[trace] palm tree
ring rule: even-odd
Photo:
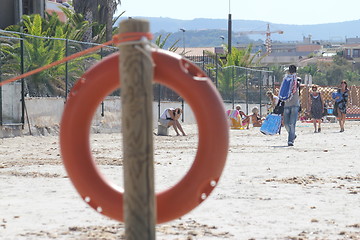
[[[73,3],[74,9],[76,13],[80,13],[84,16],[84,20],[87,21],[92,24],[94,20],[94,14],[97,10],[97,0],[85,0],[87,1],[79,0],[73,0]],[[82,40],[86,42],[92,42],[92,27],[89,27],[87,28]]]
[[[71,28],[67,29],[66,24],[59,22],[56,14],[50,16],[50,19],[44,19],[37,15],[23,15],[23,19],[22,23],[23,32],[32,35],[39,37],[21,36],[24,34],[14,32],[11,36],[23,39],[23,53],[22,52],[21,42],[17,41],[3,43],[1,47],[2,58],[6,60],[6,64],[1,67],[9,72],[19,75],[20,71],[21,53],[24,54],[24,61],[25,73],[64,58],[65,54],[66,45],[64,40],[56,40],[45,38],[50,36],[60,39],[66,38],[65,28],[71,32]],[[65,65],[58,65],[48,70],[38,73],[26,78],[27,90],[30,96],[59,96],[64,94],[65,86],[65,82],[63,78],[65,75]],[[83,61],[88,58],[95,59],[101,58],[96,53],[91,55],[80,57],[69,62],[68,69],[72,80],[77,79],[84,71],[85,63],[90,61]],[[10,26],[7,30],[21,29],[17,24],[16,26]],[[52,24],[57,21],[60,25]]]
[[[107,41],[111,40],[112,36],[113,16],[116,11],[117,7],[121,2],[120,0],[85,0],[87,1],[81,0],[73,0],[74,10],[78,13],[83,14],[85,19],[90,23],[96,22],[99,24],[105,24],[106,28],[105,39]],[[87,42],[91,42],[93,37],[92,28],[89,28],[83,40]]]
[[[241,83],[245,82],[245,78],[244,74],[236,74],[237,71],[241,71],[241,69],[239,70],[235,67],[252,67],[258,65],[262,58],[260,58],[255,61],[256,56],[262,51],[260,50],[253,54],[252,53],[252,43],[245,49],[240,49],[233,47],[231,53],[227,55],[225,60],[220,60],[221,71],[218,74],[218,88],[220,92],[224,99],[230,99],[233,91],[240,87]]]
[[[100,0],[99,3],[99,23],[105,23],[106,28],[105,41],[108,41],[112,39],[113,20],[113,16],[116,11],[118,5],[122,3],[121,2],[120,0]]]

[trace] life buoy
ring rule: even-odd
[[[154,81],[173,89],[187,101],[194,112],[198,125],[199,138],[198,143],[198,149],[192,166],[182,179],[174,186],[162,192],[156,194],[157,208],[157,223],[163,223],[180,217],[199,205],[212,191],[218,182],[225,164],[228,150],[229,128],[222,100],[216,89],[204,72],[187,60],[175,54],[161,50],[154,50],[152,54],[153,60],[156,65],[154,71]],[[123,189],[106,180],[97,167],[91,153],[89,137],[92,118],[102,99],[119,87],[119,54],[115,53],[104,59],[87,71],[72,88],[62,116],[60,132],[60,143],[62,159],[69,177],[80,195],[91,207],[105,215],[116,220],[123,221]]]

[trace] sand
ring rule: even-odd
[[[287,135],[284,129],[281,135],[271,136],[262,135],[257,128],[230,131],[230,147],[225,169],[218,185],[208,199],[192,211],[179,219],[156,226],[157,239],[316,239],[360,239],[360,122],[348,121],[344,133],[340,133],[337,123],[323,123],[322,133],[313,133],[312,123],[297,123],[297,138],[294,147],[287,147]],[[61,162],[58,136],[25,136],[0,140],[0,239],[124,239],[124,225],[99,214],[85,204],[72,185]],[[184,129],[189,135],[177,137],[172,129],[167,137],[155,136],[155,155],[156,191],[167,189],[181,178],[192,164],[197,148],[198,137],[196,125],[184,125]],[[118,185],[123,186],[122,173],[122,134],[92,134],[91,139],[92,152],[102,173],[110,180]]]

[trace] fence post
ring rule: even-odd
[[[122,120],[124,159],[124,207],[125,235],[126,239],[137,240],[155,240],[155,232],[156,214],[154,187],[153,139],[152,105],[153,97],[152,85],[153,69],[152,62],[146,57],[144,52],[137,50],[135,46],[151,54],[142,44],[130,45],[120,45],[120,71],[122,90],[121,96],[122,104]],[[149,22],[142,20],[128,19],[120,22],[120,34],[130,34],[136,32],[141,32],[145,33],[149,32]]]
[[[22,129],[24,129],[25,121],[25,92],[24,84],[25,86],[24,78],[22,78],[21,81],[21,93],[22,111],[21,121],[22,125]],[[20,47],[21,55],[20,66],[21,70],[21,74],[24,74],[25,70],[24,61],[24,36],[25,35],[21,34]]]
[[[231,71],[232,87],[232,109],[235,109],[235,93],[234,78],[234,66],[231,67]]]
[[[248,70],[246,67],[245,71],[246,79],[246,105],[248,105],[249,92],[248,77]]]
[[[67,101],[68,89],[68,61],[66,61],[65,64],[65,102]],[[69,42],[67,38],[66,37],[65,44],[65,57],[68,57],[69,53],[68,52],[68,44]]]
[[[215,85],[218,90],[218,55],[216,52],[215,59],[216,57],[215,64]]]
[[[205,50],[203,50],[202,61],[202,70],[205,71]]]
[[[260,89],[259,93],[260,97],[259,95],[260,105],[259,107],[260,111],[260,116],[262,115],[262,111],[261,107],[262,103],[262,96],[263,80],[263,72],[261,71],[259,71],[259,73],[260,77],[259,75],[260,85],[259,83]]]
[[[0,125],[1,127],[3,123],[2,122],[2,86],[0,86]],[[0,57],[0,83],[2,80],[2,62]],[[0,51],[1,49],[1,44],[0,46]]]
[[[184,106],[184,102],[183,98],[181,103],[182,109],[182,115],[181,113],[182,117],[182,122],[184,122],[184,113],[185,111]]]
[[[161,86],[162,85],[158,84],[158,120],[160,117],[161,112],[159,111],[161,111],[160,106],[161,108]]]
[[[104,117],[104,101],[102,101],[101,104],[101,116]],[[103,59],[103,48],[101,48],[100,51],[100,58]]]

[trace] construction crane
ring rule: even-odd
[[[265,34],[266,36],[265,44],[267,53],[271,53],[271,34],[276,33],[281,34],[285,33],[281,30],[274,31],[270,31],[270,25],[268,22],[267,26],[267,30],[265,31],[242,31],[237,34],[241,35],[256,34]]]

